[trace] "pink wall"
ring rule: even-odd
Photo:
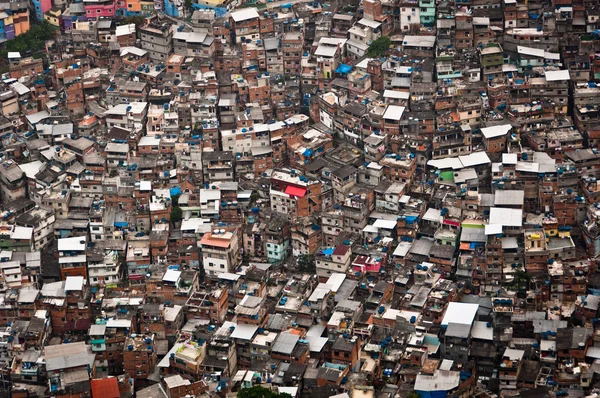
[[[51,9],[52,7],[52,0],[40,0],[41,11],[44,13]]]
[[[380,271],[381,267],[381,263],[377,262],[373,263],[364,264],[364,266],[354,265],[353,266],[353,270],[356,272],[371,272],[376,273]]]
[[[113,1],[109,3],[100,4],[92,5],[86,5],[84,8],[86,12],[86,16],[89,20],[90,18],[107,17],[113,17],[115,14],[115,5]]]

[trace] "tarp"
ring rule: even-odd
[[[306,193],[306,189],[292,186],[288,186],[285,190],[284,192],[289,195],[297,197],[303,197]]]
[[[174,187],[170,189],[170,196],[172,197],[181,194],[181,188],[179,187]]]
[[[340,64],[336,70],[336,73],[344,74],[348,74],[352,69],[352,66],[344,64]]]
[[[115,222],[114,225],[115,227],[120,228],[126,228],[128,227],[128,223],[126,222]]]

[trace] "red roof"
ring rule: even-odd
[[[306,193],[307,190],[305,188],[301,188],[292,186],[287,186],[284,192],[289,195],[292,196],[299,197],[303,197]]]
[[[350,246],[344,245],[337,245],[334,250],[333,255],[337,255],[342,256],[346,254],[346,253],[350,248]]]
[[[112,378],[100,379],[95,379],[91,380],[92,398],[120,398],[120,395],[117,378],[113,376]]]

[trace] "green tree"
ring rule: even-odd
[[[182,209],[178,206],[173,206],[171,212],[171,222],[177,222],[181,221],[182,217]]]
[[[372,42],[368,49],[367,53],[369,57],[373,57],[375,58],[384,56],[389,48],[391,44],[391,39],[386,36],[382,36]]]
[[[237,394],[237,398],[291,398],[291,394],[283,393],[279,394],[267,388],[259,386],[253,386],[253,387],[240,390]]]
[[[299,271],[304,272],[316,272],[316,268],[315,263],[314,256],[310,255],[300,255],[297,260],[297,263]]]
[[[6,42],[5,49],[0,54],[1,58],[7,58],[8,52],[35,53],[45,48],[45,41],[54,38],[57,31],[56,27],[51,24],[47,21],[43,21],[40,24],[32,26],[29,31],[18,36],[13,39]]]
[[[512,286],[519,292],[525,292],[527,289],[531,280],[531,275],[526,272],[521,270],[517,270],[514,275],[514,280],[513,278]]]

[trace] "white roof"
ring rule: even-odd
[[[20,52],[8,52],[8,57],[9,59],[14,58],[21,58],[21,56]]]
[[[131,102],[127,104],[119,104],[109,109],[105,112],[105,115],[120,115],[122,116],[127,115],[128,112],[134,113],[140,113],[146,109],[148,102]],[[129,112],[126,108],[130,108]]]
[[[312,293],[308,299],[309,302],[318,302],[319,300],[323,300],[326,296],[328,294],[332,291],[331,290],[330,286],[324,283],[319,283]]]
[[[329,57],[333,57],[336,53],[338,48],[337,45],[333,45],[319,44],[319,45],[315,52],[315,55],[320,56]]]
[[[423,217],[423,220],[428,221],[430,221],[440,223],[442,222],[441,209],[429,208]]]
[[[258,329],[258,326],[247,324],[237,324],[234,329],[230,336],[237,339],[244,340],[252,340],[255,334]]]
[[[237,274],[224,272],[219,274],[218,273],[218,278],[221,279],[232,281],[236,281],[242,276]]]
[[[517,249],[518,247],[517,237],[503,237],[502,240],[502,249]]]
[[[507,358],[511,360],[521,360],[526,352],[523,350],[509,348],[507,347],[502,357]]]
[[[540,345],[540,350],[543,351],[556,351],[556,341],[552,340],[541,340]],[[588,352],[589,354],[589,349],[595,348],[599,348],[600,350],[600,347],[589,347]]]
[[[373,225],[367,225],[363,228],[362,232],[371,233],[377,233],[379,232],[378,228],[377,228]]]
[[[542,49],[533,48],[529,47],[521,46],[517,46],[517,52],[520,54],[528,55],[543,58],[544,56],[544,50]]]
[[[327,279],[326,285],[328,285],[333,293],[336,293],[346,279],[346,275],[341,273],[332,273],[328,280]]]
[[[433,375],[428,375],[424,373],[418,374],[415,380],[414,389],[418,391],[449,391],[458,387],[460,382],[460,372],[456,371],[447,371],[436,369]]]
[[[522,219],[523,213],[522,209],[514,209],[493,207],[490,210],[489,224],[498,224],[503,226],[514,227],[522,227]]]
[[[600,347],[591,346],[593,347],[589,347],[586,353],[586,357],[590,357],[596,359],[600,359]]]
[[[240,22],[245,21],[250,19],[259,18],[258,12],[257,12],[256,8],[250,7],[252,8],[248,8],[242,9],[238,11],[232,12],[231,15],[232,19],[236,22]]]
[[[412,245],[412,242],[400,242],[396,248],[393,253],[393,256],[404,257],[407,255]]]
[[[131,320],[125,319],[116,319],[112,318],[114,319],[109,319],[105,325],[109,328],[130,328],[131,326]]]
[[[138,146],[155,146],[159,145],[161,140],[160,139],[155,137],[156,136],[143,136],[139,141]]]
[[[545,71],[545,77],[547,81],[563,81],[570,80],[570,75],[568,70],[560,70],[556,71]]]
[[[510,124],[506,124],[504,125],[498,125],[489,127],[485,127],[481,128],[481,131],[483,135],[486,139],[489,139],[505,135],[511,130],[512,126]]]
[[[182,343],[176,343],[170,351],[163,358],[158,364],[157,366],[162,368],[166,368],[170,367],[170,358],[171,354],[175,354],[180,348],[184,346],[184,344]]]
[[[165,273],[162,280],[164,281],[171,282],[176,282],[178,281],[181,274],[181,271],[176,270],[172,269],[168,269]]]
[[[491,161],[486,153],[482,151],[480,152],[475,152],[468,155],[463,156],[459,156],[459,159],[463,165],[463,167],[468,167],[491,163]]]
[[[175,305],[172,307],[165,307],[164,310],[164,315],[165,321],[172,322],[176,320],[177,316],[181,311],[183,307],[179,305]]]
[[[516,153],[503,153],[502,156],[502,163],[505,164],[512,165],[516,165],[518,160],[518,157]]]
[[[495,194],[494,205],[497,206],[518,206],[523,205],[524,201],[524,191],[520,190],[496,190]]]
[[[427,165],[440,169],[446,169],[450,168],[455,170],[460,169],[464,167],[470,167],[479,165],[483,164],[487,164],[492,163],[488,156],[485,152],[481,151],[482,152],[475,152],[469,155],[462,156],[456,157],[451,157],[442,159],[430,160],[427,163]]]
[[[82,276],[69,276],[66,278],[65,287],[65,291],[81,291],[83,287],[84,283],[84,277]]]
[[[27,239],[31,239],[33,232],[33,228],[29,227],[15,226],[11,234],[11,239],[18,240]]]
[[[518,71],[518,67],[516,65],[512,64],[503,64],[502,67],[502,72],[514,72]]]
[[[451,323],[466,325],[470,325],[472,324],[478,309],[479,304],[467,303],[451,302],[448,306],[442,321],[442,325],[447,325]]]
[[[86,246],[86,241],[85,237],[70,237],[68,238],[62,238],[58,239],[58,251],[84,251]]]
[[[384,119],[396,120],[397,121],[401,120],[402,117],[405,110],[405,107],[394,105],[388,105],[385,112],[383,116]]]
[[[152,189],[151,186],[151,181],[140,181],[140,191],[149,191]]]
[[[365,69],[368,67],[368,63],[372,60],[374,59],[372,58],[366,58],[364,59],[356,65],[354,66],[358,69]]]
[[[383,94],[384,99],[385,98],[404,99],[409,99],[410,95],[410,93],[405,91],[391,90],[386,89]]]
[[[370,19],[364,18],[363,18],[357,22],[360,24],[374,29],[379,27],[380,25],[381,27],[381,23],[375,21]]]
[[[493,339],[493,327],[488,327],[486,322],[480,321],[476,321],[473,325],[471,332],[472,339],[473,338],[492,341]]]
[[[427,161],[427,165],[434,167],[438,169],[452,169],[454,170],[463,168],[463,164],[458,157],[452,157],[448,158],[432,160]]]
[[[129,54],[132,54],[140,57],[146,55],[148,51],[137,47],[131,46],[127,46],[129,47],[122,47],[121,50],[121,54],[120,52],[121,57],[125,56]]]
[[[515,168],[516,171],[525,172],[529,172],[538,173],[539,169],[539,163],[518,161]]]
[[[38,160],[32,162],[21,164],[19,164],[19,167],[27,177],[28,178],[34,178],[37,173],[38,173],[45,164]]]
[[[436,37],[434,36],[412,36],[406,35],[403,40],[403,45],[411,47],[433,47],[435,43]]]
[[[18,95],[24,95],[30,92],[31,91],[28,87],[23,84],[19,82],[16,82],[10,85],[10,86],[13,90],[17,92]]]
[[[324,330],[325,330],[325,326],[318,324],[313,324],[309,329],[307,333],[305,338],[309,343],[309,350],[312,352],[320,352],[328,341],[328,337],[320,337]]]
[[[136,28],[135,24],[131,24],[121,25],[116,27],[115,33],[117,37],[129,34],[133,34],[136,32]]]
[[[502,234],[502,225],[498,224],[489,224],[484,226],[485,235],[493,235]]]
[[[384,229],[391,230],[395,229],[397,225],[397,221],[393,220],[389,220],[379,219],[374,222],[373,227]]]

